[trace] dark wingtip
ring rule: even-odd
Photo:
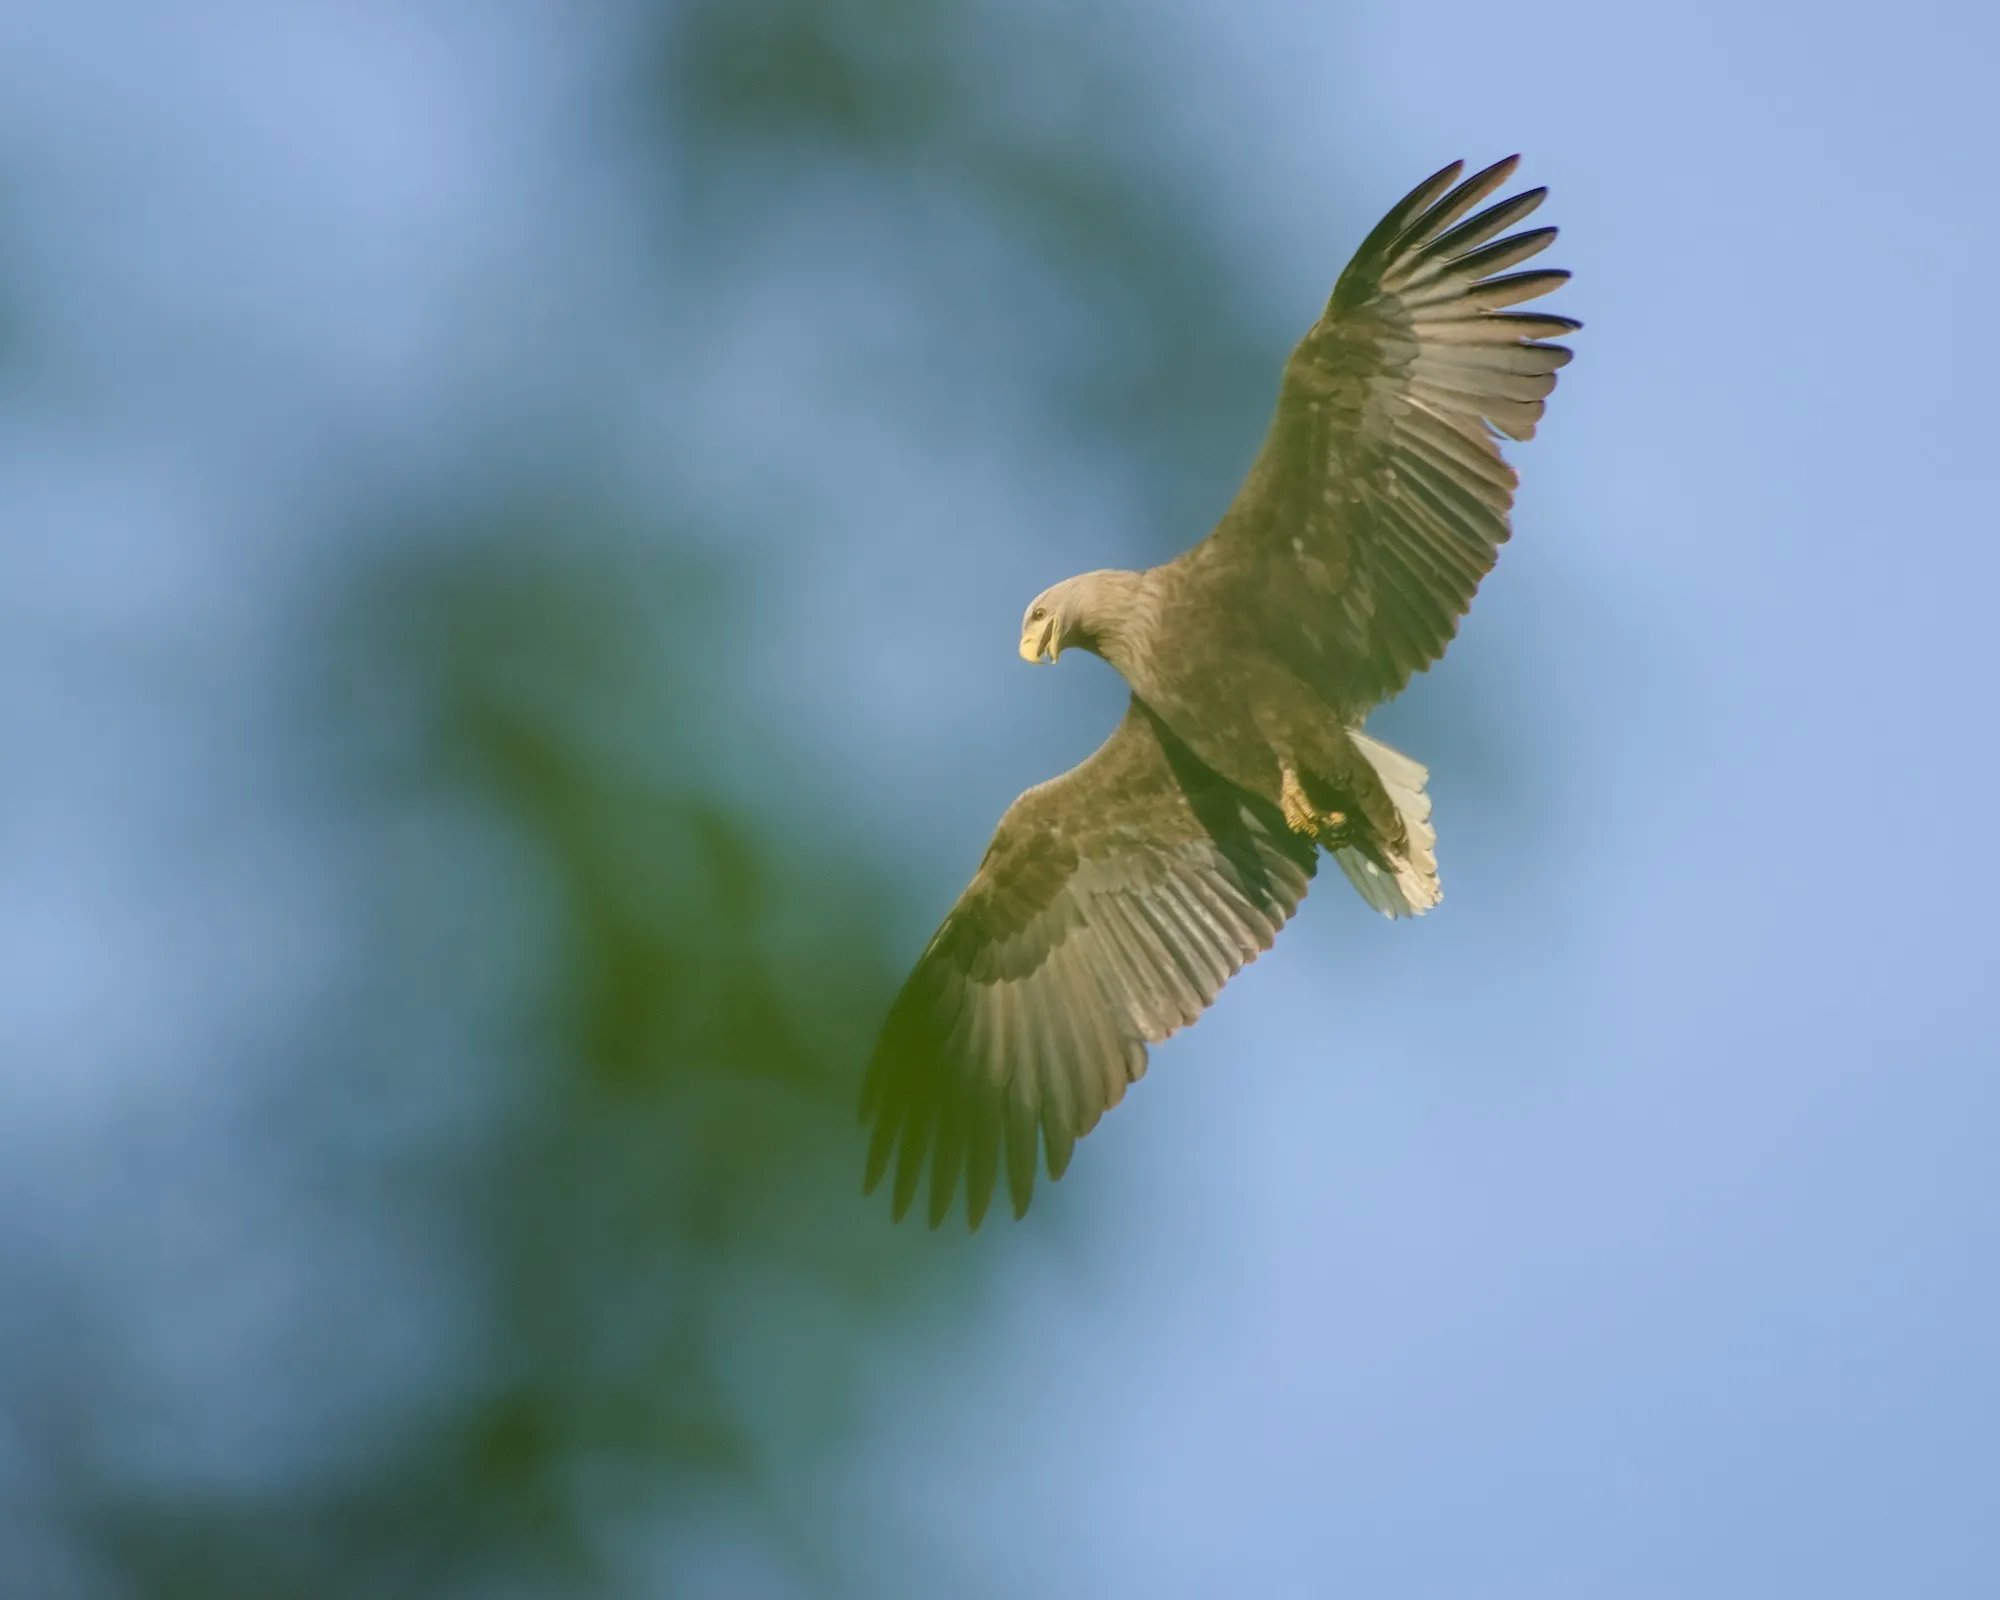
[[[1521,157],[1514,155],[1502,159],[1460,181],[1447,194],[1435,199],[1401,231],[1393,248],[1398,251],[1425,243],[1439,235],[1474,206],[1505,183],[1517,166]]]
[[[863,1195],[872,1195],[886,1174],[889,1161],[895,1146],[894,1128],[885,1114],[877,1121],[866,1159],[863,1183]]]
[[[1010,1105],[1006,1130],[1005,1168],[1013,1214],[1017,1220],[1026,1214],[1034,1192],[1040,1147],[1038,1123],[1032,1111],[1017,1101]]]
[[[1459,192],[1488,194],[1513,175],[1521,160],[1521,154],[1517,153],[1503,158],[1473,174],[1458,185]]]
[[[1357,249],[1334,292],[1334,299],[1339,300],[1343,288],[1358,270],[1365,276],[1371,270],[1369,266],[1389,243],[1399,235],[1456,181],[1465,164],[1462,159],[1450,162],[1412,189],[1378,221]]]
[[[900,1223],[908,1213],[914,1194],[914,1189],[902,1182],[902,1173],[899,1166],[898,1179],[892,1190],[892,1221]]]
[[[917,1191],[922,1163],[922,1152],[912,1139],[906,1138],[902,1157],[898,1162],[893,1194],[892,1219],[899,1222],[907,1215]]]
[[[939,1228],[951,1210],[956,1194],[956,1182],[946,1187],[933,1180],[930,1191],[927,1208],[927,1221],[930,1229],[935,1230]]]

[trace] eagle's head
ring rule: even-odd
[[[1023,619],[1019,648],[1022,657],[1031,662],[1053,662],[1064,649],[1077,648],[1103,655],[1147,622],[1146,575],[1107,569],[1074,576],[1040,593],[1030,605]],[[1117,665],[1116,655],[1106,655]]]
[[[1021,657],[1031,663],[1054,662],[1066,642],[1065,633],[1066,614],[1065,591],[1069,586],[1066,582],[1046,590],[1031,603],[1023,619],[1019,647]]]

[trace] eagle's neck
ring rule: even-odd
[[[1149,676],[1150,646],[1156,623],[1157,599],[1151,573],[1110,570],[1088,573],[1072,581],[1072,619],[1065,642],[1099,655],[1117,669],[1130,685],[1143,691],[1142,681]]]

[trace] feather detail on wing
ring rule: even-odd
[[[1197,761],[1136,697],[1118,729],[1095,754],[1069,773],[1027,792],[1007,811],[979,871],[936,933],[891,1010],[864,1083],[860,1112],[874,1124],[865,1182],[870,1191],[893,1169],[893,1207],[900,1219],[928,1178],[930,1223],[941,1223],[963,1178],[968,1222],[977,1228],[1003,1172],[1016,1216],[1030,1204],[1040,1152],[1052,1179],[1063,1175],[1074,1144],[1146,1069],[1147,1047],[1197,1019],[1233,974],[1270,945],[1301,900],[1315,869],[1316,847],[1287,828],[1278,809],[1234,787]]]
[[[1555,270],[1511,271],[1555,240],[1553,227],[1509,233],[1541,204],[1547,191],[1532,189],[1467,216],[1513,174],[1515,156],[1460,182],[1457,162],[1417,187],[1374,229],[1343,273],[1323,315],[1288,360],[1275,419],[1259,458],[1214,535],[1174,564],[1205,593],[1232,605],[1337,709],[1358,716],[1441,656],[1508,534],[1516,475],[1498,451],[1497,435],[1531,438],[1570,350],[1547,340],[1581,327],[1569,317],[1507,309],[1556,289],[1569,275]]]

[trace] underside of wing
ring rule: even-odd
[[[968,1222],[977,1228],[1004,1168],[1015,1215],[1030,1203],[1040,1154],[1052,1179],[1063,1175],[1074,1145],[1145,1069],[1148,1046],[1195,1020],[1233,974],[1270,944],[1304,895],[1315,866],[1315,846],[1289,829],[1276,809],[1229,784],[1198,762],[1138,700],[1101,750],[1073,771],[1020,797],[1004,818],[981,868],[931,941],[891,1010],[864,1083],[861,1112],[873,1125],[866,1180],[871,1191],[894,1166],[894,1211],[901,1218],[928,1176],[930,1222],[942,1221],[963,1178]]]
[[[1289,359],[1271,432],[1242,490],[1212,538],[1182,559],[1191,575],[1255,614],[1250,619],[1338,709],[1359,715],[1441,656],[1508,534],[1516,475],[1499,452],[1498,435],[1529,439],[1570,350],[1549,340],[1581,326],[1570,318],[1511,309],[1561,285],[1565,271],[1511,271],[1548,247],[1556,229],[1512,230],[1541,204],[1547,191],[1534,189],[1474,212],[1513,173],[1516,157],[1461,181],[1457,162],[1420,185],[1376,227],[1342,275],[1324,314]]]

